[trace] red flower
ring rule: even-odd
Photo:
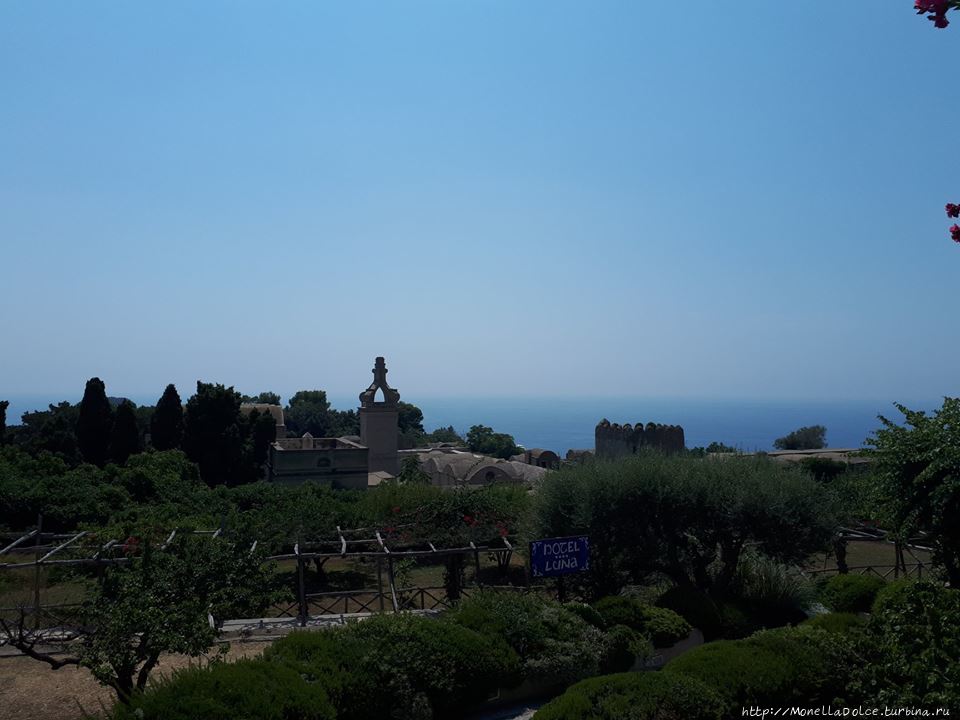
[[[956,218],[960,217],[960,205],[955,204],[951,203],[947,203],[945,207],[946,211],[948,217],[952,218]]]
[[[138,546],[139,542],[138,538],[134,536],[129,536],[126,540],[121,546],[121,549],[124,553],[131,554],[136,551]]]
[[[392,508],[392,512],[396,514],[401,512],[401,508],[399,506],[395,506]]]
[[[950,229],[951,237],[954,241],[960,243],[960,225],[954,224]]]
[[[950,24],[945,15],[949,8],[949,4],[948,0],[915,0],[914,8],[918,14],[927,14],[929,20],[934,22],[935,27],[940,28],[945,28]]]

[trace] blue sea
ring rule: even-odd
[[[656,422],[683,425],[687,447],[705,446],[715,440],[747,451],[771,450],[774,440],[799,427],[818,424],[826,426],[828,446],[838,448],[858,448],[879,425],[877,415],[882,414],[896,422],[903,420],[891,401],[766,401],[642,398],[420,398],[403,396],[423,410],[426,430],[449,425],[464,433],[473,425],[482,424],[513,435],[518,444],[554,450],[562,455],[569,449],[586,449],[594,447],[594,427],[603,418],[618,423]],[[49,403],[66,399],[78,403],[79,397],[6,396],[11,402],[7,415],[7,424],[16,424],[24,411],[46,408]],[[910,409],[932,410],[940,406],[940,400],[902,401]],[[357,406],[355,397],[334,397],[330,398],[335,407],[346,409]],[[155,404],[156,396],[130,397],[137,404]]]

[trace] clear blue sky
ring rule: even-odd
[[[80,392],[87,377],[100,375],[113,395],[156,395],[172,380],[188,395],[197,379],[224,382],[246,392],[321,387],[336,395],[355,395],[369,380],[374,355],[383,354],[404,397],[475,395],[641,395],[749,398],[905,398],[960,394],[960,246],[949,241],[943,203],[960,200],[957,141],[960,22],[941,32],[911,12],[911,2],[583,2],[514,0],[365,2],[5,2],[0,5],[0,395]]]

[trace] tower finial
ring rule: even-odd
[[[384,357],[378,356],[375,360],[375,365],[372,370],[374,379],[370,386],[363,392],[359,396],[362,407],[381,406],[396,406],[399,401],[399,392],[391,388],[386,380],[387,370]],[[382,391],[384,398],[383,402],[376,402],[375,397],[378,389]]]

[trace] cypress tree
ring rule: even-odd
[[[95,377],[87,381],[80,407],[76,430],[77,439],[84,461],[103,467],[107,462],[112,424],[112,410],[106,395],[104,382]]]
[[[151,432],[151,444],[158,450],[179,449],[182,445],[184,430],[184,415],[181,399],[174,384],[168,384],[162,396],[158,402],[150,424]]]
[[[140,452],[141,448],[140,438],[134,405],[128,400],[124,400],[118,407],[116,411],[111,435],[110,450],[110,458],[113,463],[124,464],[130,455]]]
[[[0,445],[4,444],[4,439],[6,427],[6,412],[9,405],[9,401],[4,400],[0,402]]]
[[[202,480],[211,486],[223,484],[233,485],[244,481],[245,447],[249,433],[240,411],[241,395],[231,387],[226,387],[221,384],[210,384],[197,381],[197,393],[189,398],[186,405],[183,448],[189,459],[198,464]]]

